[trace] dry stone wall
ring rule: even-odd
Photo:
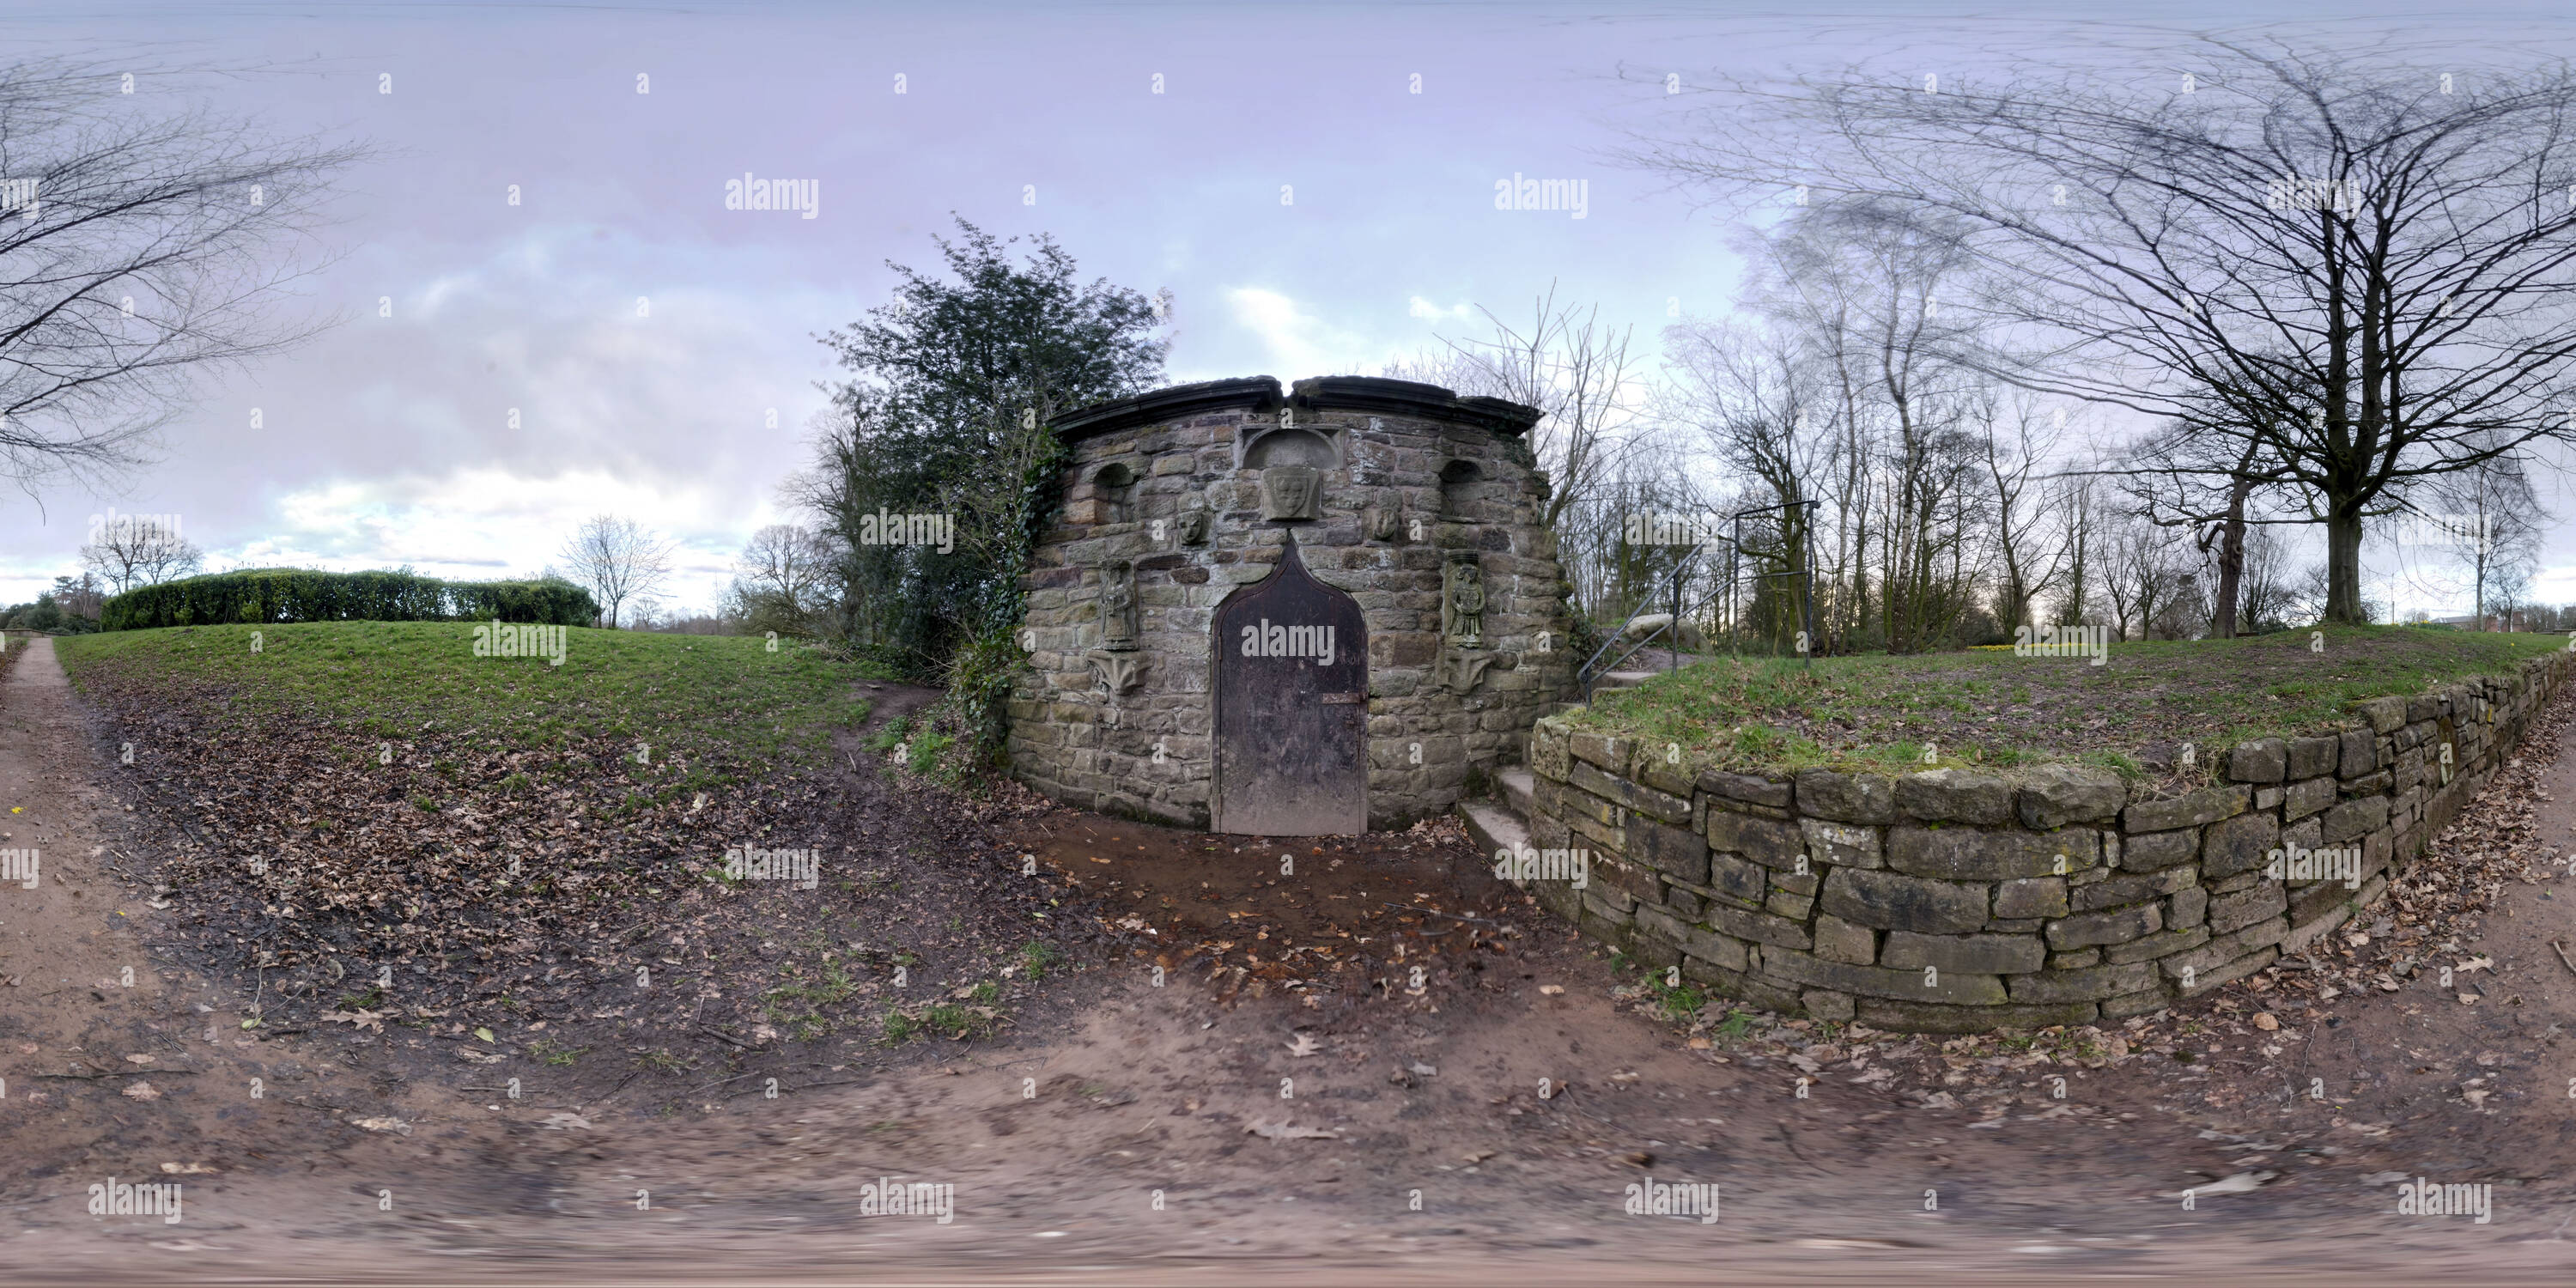
[[[1565,879],[1519,882],[1557,915],[1650,965],[1764,1007],[1898,1031],[1957,1032],[2081,1023],[2147,1013],[2257,971],[2369,907],[2513,750],[2536,709],[2568,678],[2576,653],[2528,661],[2516,674],[2357,704],[2345,728],[2315,736],[2249,740],[2223,752],[2216,783],[2177,797],[2140,799],[2111,771],[2060,763],[2004,773],[1945,768],[1895,777],[1812,769],[1774,775],[1698,769],[1671,747],[1574,730],[1563,716],[1540,721],[1530,738],[1532,848],[1590,852],[1584,889]]]

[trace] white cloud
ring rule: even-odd
[[[711,608],[723,585],[743,531],[789,518],[756,501],[747,517],[741,500],[725,488],[623,478],[603,471],[568,472],[541,479],[494,468],[462,468],[437,477],[411,475],[375,480],[331,480],[291,491],[273,501],[267,536],[216,553],[219,566],[314,566],[343,570],[411,566],[423,574],[477,580],[533,572],[558,560],[564,541],[583,519],[604,512],[629,516],[681,544],[663,600],[680,607]]]
[[[1469,318],[1475,311],[1472,304],[1462,303],[1445,309],[1420,295],[1410,297],[1408,315],[1415,319],[1438,321],[1450,318]]]
[[[1376,348],[1351,333],[1331,327],[1283,294],[1258,288],[1234,288],[1225,294],[1236,324],[1253,333],[1265,349],[1268,367],[1284,380],[1362,370],[1364,363],[1361,355]]]

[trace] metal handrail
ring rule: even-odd
[[[1577,678],[1588,702],[1597,679],[1647,647],[1660,635],[1668,636],[1668,651],[1673,654],[1673,669],[1678,669],[1679,629],[1685,611],[1680,599],[1683,582],[1706,549],[1703,545],[1692,548],[1670,573],[1671,617],[1665,624],[1641,637],[1605,665],[1601,664],[1601,658],[1626,638],[1629,627],[1653,605],[1653,596],[1641,596],[1639,604],[1612,634],[1578,670]],[[1715,599],[1724,587],[1716,587],[1687,608],[1694,613]]]
[[[1600,659],[1625,638],[1630,626],[1645,613],[1650,600],[1643,598],[1618,628],[1577,671],[1577,680],[1588,703],[1599,678],[1653,643],[1658,634],[1668,636],[1669,671],[1679,669],[1679,628],[1687,612],[1694,614],[1723,595],[1732,596],[1741,579],[1735,568],[1743,553],[1740,545],[1741,523],[1746,516],[1786,509],[1820,505],[1813,499],[1742,510],[1730,516],[1731,534],[1725,539],[1730,560],[1727,579],[1685,608],[1681,601],[1682,583],[1709,545],[1694,546],[1672,571],[1670,592],[1671,616],[1665,624],[1641,637],[1603,666]],[[1755,580],[1771,577],[1798,577],[1804,582],[1801,609],[1807,645],[1801,651],[1807,666],[1812,669],[1816,644],[1813,620],[1813,566],[1812,531],[1810,527],[1801,568],[1794,572],[1756,574]],[[1732,632],[1735,615],[1731,608],[1727,618]]]

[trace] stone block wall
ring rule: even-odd
[[[1300,381],[1288,392],[1265,377],[1168,390],[1081,413],[1067,422],[1062,507],[1033,549],[1022,636],[1031,658],[1007,704],[1014,774],[1050,798],[1111,814],[1194,827],[1209,826],[1213,752],[1211,631],[1216,610],[1234,591],[1270,576],[1292,527],[1305,566],[1317,580],[1354,597],[1368,627],[1367,818],[1371,828],[1398,828],[1449,809],[1483,776],[1520,758],[1529,728],[1573,690],[1566,583],[1540,515],[1550,486],[1522,436],[1537,412],[1412,382],[1346,377]],[[1261,467],[1248,464],[1248,446],[1282,427],[1314,434],[1330,445],[1314,520],[1286,523],[1264,517]],[[1477,646],[1464,650],[1443,635],[1444,582],[1462,560],[1481,573],[1485,604]],[[1138,630],[1128,652],[1104,653],[1103,582],[1122,564],[1131,569]]]
[[[1699,769],[1675,748],[1574,730],[1563,716],[1541,721],[1531,735],[1533,847],[1590,851],[1588,889],[1560,879],[1520,882],[1556,915],[1653,966],[1767,1008],[1900,1031],[1963,1032],[2095,1022],[2150,1012],[2260,970],[2372,905],[2512,751],[2534,713],[2576,669],[2576,653],[2529,660],[2515,674],[2357,704],[2344,728],[2312,736],[2255,739],[2223,750],[2213,784],[2174,798],[2141,799],[2112,771],[2060,763],[2013,771],[1940,769],[1893,777],[1812,769],[1774,775]],[[2359,882],[2265,876],[2275,851],[2357,849]]]

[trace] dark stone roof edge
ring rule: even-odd
[[[1460,397],[1440,386],[1376,377],[1336,376],[1298,380],[1284,400],[1305,410],[1343,409],[1463,423],[1513,438],[1527,432],[1544,414],[1537,409],[1490,397]],[[1283,390],[1275,377],[1259,376],[1175,386],[1066,412],[1050,421],[1062,441],[1068,443],[1125,428],[1173,422],[1212,411],[1237,407],[1265,413],[1283,402]]]
[[[1283,391],[1276,377],[1260,376],[1215,381],[1169,387],[1126,398],[1095,404],[1058,415],[1050,421],[1062,441],[1070,442],[1134,425],[1168,423],[1206,412],[1234,407],[1266,410],[1277,406]]]

